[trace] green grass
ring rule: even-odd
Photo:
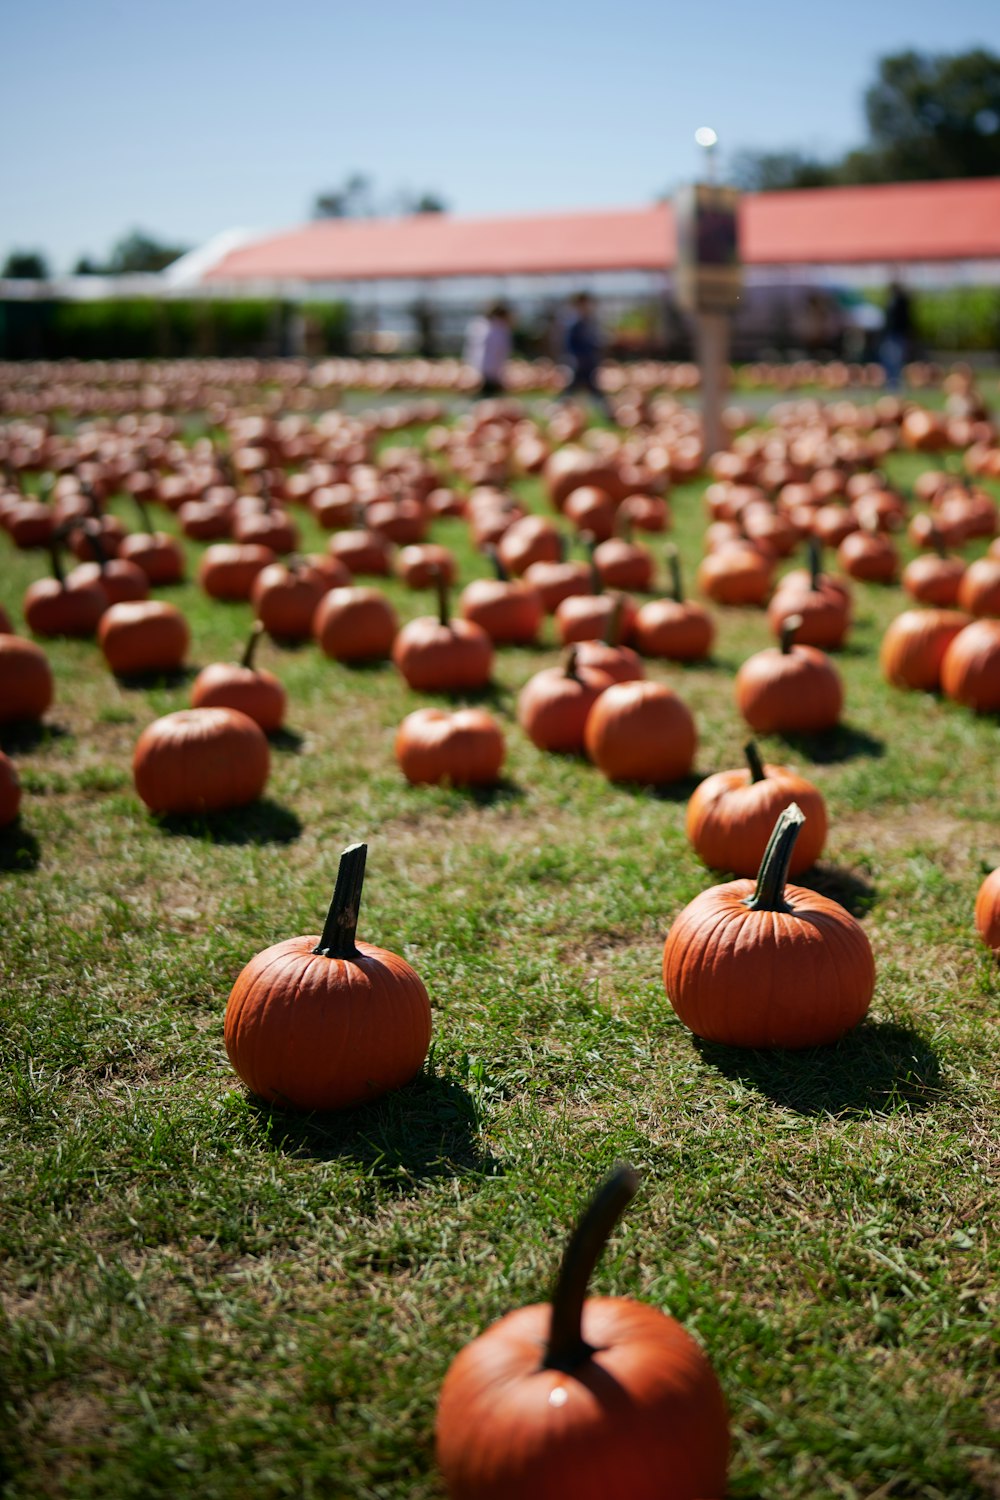
[[[419,1500],[440,1496],[431,1438],[437,1389],[457,1349],[510,1307],[547,1297],[566,1232],[597,1179],[620,1157],[640,1168],[643,1188],[596,1274],[597,1291],[649,1299],[682,1320],[709,1351],[733,1419],[732,1497],[805,1500],[823,1496],[980,1500],[999,1491],[987,1420],[994,1403],[996,968],[971,929],[973,896],[985,870],[1000,861],[997,725],[927,696],[891,692],[879,679],[876,647],[901,591],[859,587],[856,629],[839,663],[847,685],[846,727],[823,741],[764,740],[764,754],[806,770],[827,797],[832,834],[815,883],[861,915],[875,950],[879,981],[869,1021],[837,1046],[800,1055],[744,1053],[696,1042],[673,1015],[659,980],[663,937],[676,911],[711,881],[684,839],[684,788],[611,789],[589,765],[536,752],[515,725],[516,691],[556,650],[501,652],[490,702],[508,733],[506,780],[494,794],[406,787],[391,760],[395,725],[419,701],[388,666],[353,672],[304,649],[260,653],[290,690],[290,732],[275,744],[267,799],[254,809],[213,820],[154,821],[132,793],[130,751],[147,721],[186,702],[188,682],[129,690],[110,679],[93,644],[51,643],[58,698],[42,733],[4,732],[27,788],[19,827],[1,834],[0,1491],[7,1500],[35,1497],[337,1497]],[[221,1021],[232,979],[256,950],[321,924],[341,848],[362,837],[371,845],[360,936],[404,954],[424,978],[434,1005],[434,1049],[422,1076],[393,1098],[342,1116],[300,1119],[255,1104],[229,1070]],[[738,763],[745,731],[732,706],[734,668],[770,638],[759,611],[721,611],[717,659],[702,668],[650,667],[685,696],[699,722],[698,775]],[[250,623],[248,607],[212,604],[190,583],[167,592],[193,624],[192,665],[234,655]],[[675,491],[676,535],[692,580],[703,522],[697,484]],[[12,608],[42,564],[0,542],[2,601]],[[460,556],[464,580],[483,570],[456,522],[434,529]],[[393,583],[389,589],[406,617],[429,608]],[[888,467],[909,483],[922,461],[898,456]]]

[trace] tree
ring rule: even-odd
[[[747,150],[737,153],[732,162],[730,174],[735,185],[745,191],[769,191],[830,185],[835,179],[833,166],[794,150],[775,152],[756,152]]]
[[[12,279],[47,279],[50,275],[50,269],[44,254],[40,251],[12,250],[6,258],[0,276]]]
[[[384,199],[376,196],[373,180],[365,173],[353,172],[347,176],[341,185],[317,195],[313,202],[312,215],[313,219],[332,218],[379,218],[397,215],[409,216],[414,214],[446,212],[447,206],[445,200],[435,192],[426,189],[418,193],[402,190]]]
[[[141,272],[158,272],[186,253],[186,247],[165,245],[140,230],[136,229],[122,237],[112,249],[107,266],[107,274],[116,275]]]

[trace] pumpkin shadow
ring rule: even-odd
[[[268,733],[267,738],[271,746],[277,750],[295,754],[300,753],[305,742],[303,735],[286,727],[282,727]]]
[[[142,673],[116,674],[115,681],[120,688],[127,691],[170,690],[179,688],[190,682],[197,674],[199,669],[188,664],[166,672],[159,670]]]
[[[37,868],[40,856],[40,844],[35,836],[17,820],[0,831],[0,871],[15,874],[26,874]]]
[[[796,1051],[742,1049],[694,1038],[695,1047],[705,1061],[727,1077],[755,1089],[779,1105],[803,1116],[830,1116],[845,1119],[869,1118],[921,1112],[937,1103],[946,1091],[937,1054],[923,1036],[912,1028],[895,1023],[867,1020],[835,1044]]]
[[[7,723],[0,727],[0,747],[5,753],[14,755],[73,738],[71,731],[59,725],[36,720],[19,720]]]
[[[861,757],[880,758],[885,755],[885,741],[857,727],[842,722],[833,729],[822,734],[784,734],[776,736],[799,754],[817,764],[837,763]]]
[[[302,823],[294,812],[268,798],[262,798],[246,806],[213,813],[164,814],[156,820],[161,830],[171,836],[194,838],[210,843],[235,846],[291,843],[302,834]]]
[[[614,790],[631,796],[637,799],[670,802],[687,803],[695,790],[705,778],[700,775],[693,773],[669,782],[655,784],[623,781],[613,783]]]
[[[351,1110],[300,1115],[251,1099],[248,1105],[261,1126],[267,1147],[293,1157],[324,1161],[349,1160],[387,1185],[397,1184],[401,1190],[438,1177],[469,1174],[497,1176],[503,1167],[480,1143],[481,1115],[471,1095],[458,1083],[434,1072],[431,1063],[414,1080],[380,1099]]]
[[[837,866],[827,861],[820,861],[809,869],[796,876],[793,883],[804,887],[837,902],[856,918],[861,918],[869,912],[877,900],[877,891],[872,883],[857,873]]]

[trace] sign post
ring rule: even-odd
[[[676,286],[678,303],[696,317],[696,350],[701,380],[704,451],[707,455],[722,448],[725,440],[722,421],[731,314],[739,301],[742,285],[737,216],[738,194],[735,189],[710,182],[694,184],[681,189],[676,196],[677,258]]]

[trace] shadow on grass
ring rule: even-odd
[[[800,754],[818,764],[836,763],[860,757],[879,758],[885,754],[885,741],[874,736],[861,729],[842,723],[834,729],[823,734],[803,735],[785,734],[778,737]]]
[[[836,1044],[799,1051],[741,1049],[695,1038],[695,1045],[704,1060],[726,1076],[749,1085],[778,1104],[799,1114],[858,1118],[920,1112],[936,1103],[944,1093],[939,1060],[927,1041],[914,1029],[888,1022],[866,1021]]]
[[[270,732],[267,736],[270,745],[277,750],[292,753],[300,753],[304,744],[304,737],[297,731],[284,727]]]
[[[876,887],[864,877],[822,860],[796,877],[793,882],[837,902],[856,918],[861,918],[869,912],[877,899]]]
[[[173,836],[196,838],[212,843],[235,845],[259,845],[292,842],[302,834],[302,823],[292,811],[269,799],[263,798],[246,806],[215,813],[165,814],[158,819],[159,828]]]
[[[0,872],[18,873],[28,873],[37,868],[40,856],[40,845],[35,835],[22,825],[19,820],[0,830]]]
[[[199,669],[195,667],[186,665],[167,672],[157,671],[116,675],[115,681],[121,689],[132,691],[145,691],[154,689],[169,690],[180,688],[197,676]]]
[[[252,1100],[250,1108],[260,1123],[269,1146],[290,1156],[326,1161],[344,1159],[358,1163],[370,1175],[386,1181],[415,1182],[463,1172],[499,1176],[502,1165],[479,1144],[480,1117],[472,1097],[460,1084],[431,1072],[423,1072],[409,1084],[372,1103],[340,1112],[300,1115]]]
[[[20,720],[4,724],[0,729],[0,747],[5,753],[14,755],[73,738],[71,732],[60,725],[34,720]]]
[[[704,779],[702,775],[692,774],[673,781],[659,784],[644,784],[637,782],[622,781],[613,783],[614,789],[637,798],[671,802],[686,803]]]

